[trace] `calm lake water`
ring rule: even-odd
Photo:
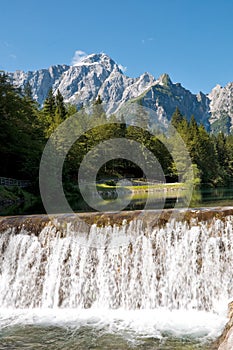
[[[202,188],[204,189],[195,190],[191,201],[188,207],[204,207],[227,206],[233,206],[233,188]],[[181,192],[177,195],[177,190],[172,193],[170,193],[165,197],[163,193],[150,194],[150,197],[147,203],[147,209],[157,209],[179,207],[186,207],[186,199]],[[21,215],[40,214],[45,212],[42,202],[39,201],[32,204],[28,203],[22,203],[19,205],[9,206],[4,208],[0,208],[0,216],[17,215]],[[129,198],[129,204],[125,208],[125,210],[143,210],[147,199],[147,193],[136,193],[131,200]],[[78,200],[69,201],[72,209],[76,212],[85,212],[94,211],[91,207],[86,204],[82,198]],[[106,211],[107,211],[109,200],[103,200],[101,204],[106,203]]]

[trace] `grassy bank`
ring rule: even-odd
[[[127,186],[119,185],[121,186],[115,185],[109,185],[105,183],[101,183],[103,184],[97,184],[97,190],[102,191],[110,191],[115,189],[118,188],[129,190],[131,192],[149,192],[154,190],[155,191],[166,191],[181,190],[186,189],[185,185],[181,183],[177,183],[149,184],[150,185],[143,184],[137,185]]]
[[[16,205],[25,204],[31,205],[36,199],[36,198],[33,194],[26,190],[19,187],[11,186],[0,186],[0,212],[7,208],[7,207]]]

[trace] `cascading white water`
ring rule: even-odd
[[[139,219],[132,220],[129,224],[124,223],[118,226],[97,227],[94,223],[88,232],[84,232],[82,224],[76,225],[69,224],[59,225],[56,220],[50,222],[37,234],[27,231],[23,226],[17,231],[12,227],[4,230],[0,235],[0,308],[90,308],[125,309],[125,310],[165,308],[169,310],[195,310],[218,311],[219,303],[226,303],[232,297],[233,289],[232,267],[233,263],[233,216],[226,216],[223,221],[215,218],[210,222],[200,221],[189,224],[185,221],[181,222],[172,221],[167,223],[162,227],[156,227],[152,228]],[[116,244],[120,236],[122,245]]]

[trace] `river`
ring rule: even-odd
[[[221,333],[226,321],[227,302],[232,298],[233,282],[232,276],[233,254],[232,244],[233,238],[233,208],[219,208],[215,209],[190,210],[184,215],[183,210],[172,211],[124,212],[117,214],[97,214],[57,215],[52,218],[43,215],[6,218],[0,219],[0,349],[140,349],[186,350],[191,349],[207,349],[210,343]]]

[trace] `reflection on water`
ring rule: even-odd
[[[193,191],[191,200],[189,203],[189,194],[185,190],[173,189],[172,191],[162,192],[164,191],[159,192],[143,193],[135,193],[131,198],[126,196],[129,201],[129,203],[124,210],[141,210],[145,209],[145,204],[147,209],[168,209],[176,207],[176,208],[193,207],[202,207],[229,206],[233,205],[233,188],[202,188],[200,189],[196,189]],[[108,204],[111,200],[103,200],[100,205],[106,205],[106,209],[107,211]],[[76,209],[78,211],[82,210],[82,205],[80,201],[81,206]]]
[[[233,188],[202,188],[202,189],[194,191],[193,198],[194,196],[194,201],[195,203],[195,198],[198,205],[199,202],[201,206],[232,206],[233,204]],[[197,197],[196,199],[195,196]]]
[[[185,190],[176,190],[165,192],[154,192],[148,194],[147,192],[136,193],[131,196],[127,194],[125,196],[129,203],[124,210],[144,210],[146,204],[146,209],[167,209],[171,208],[198,207],[231,206],[233,205],[233,188],[203,188],[200,189],[193,190],[191,202],[187,204],[187,198]],[[4,208],[0,208],[0,215],[4,216],[11,215],[20,215],[41,214],[45,213],[42,201],[39,200],[30,206],[23,203],[19,205],[9,206]],[[72,209],[76,212],[86,212],[95,211],[81,198],[77,199],[77,195],[74,200],[70,199],[69,202]],[[100,203],[108,212],[108,206],[112,199],[102,199]]]

